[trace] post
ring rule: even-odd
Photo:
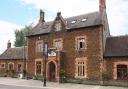
[[[24,57],[24,65],[23,72],[23,76],[25,79],[26,75],[26,52],[25,48],[26,44],[26,37],[24,37],[24,49],[23,47],[24,50],[23,51],[24,55],[23,53]]]
[[[47,42],[45,42],[43,48],[44,46],[43,50],[44,58],[43,62],[44,60],[44,66],[43,75],[44,79],[43,77],[44,81],[44,87],[46,87],[46,62],[48,58],[48,46]]]

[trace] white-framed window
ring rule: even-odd
[[[74,61],[76,61],[75,65],[76,67],[75,78],[86,78],[87,76],[87,70],[86,61],[86,57],[81,57],[83,58],[76,58],[76,60]]]
[[[43,40],[39,40],[41,41],[37,41],[36,44],[36,52],[43,52]]]
[[[17,66],[17,70],[18,72],[22,72],[22,64],[18,64]]]
[[[5,68],[5,63],[1,63],[0,66],[0,68]]]
[[[76,48],[77,50],[86,49],[86,36],[80,36],[76,37]]]
[[[53,42],[54,46],[57,50],[62,50],[63,47],[62,40],[60,37],[59,39],[55,39]]]

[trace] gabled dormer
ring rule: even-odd
[[[52,27],[52,31],[57,32],[64,31],[65,28],[66,30],[66,22],[62,16],[61,17],[61,12],[58,12],[56,17],[54,21],[53,22],[52,26],[50,27]]]

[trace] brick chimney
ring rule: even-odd
[[[106,0],[99,0],[99,11],[101,12],[106,11]]]
[[[11,44],[10,39],[7,44],[7,49],[10,48],[11,48]]]
[[[106,0],[99,0],[99,10],[101,18],[102,23],[103,22],[105,13],[106,13]]]
[[[57,12],[57,15],[58,17],[61,16],[61,12]]]
[[[45,22],[44,18],[45,12],[42,10],[40,10],[40,16],[39,23],[44,23]]]

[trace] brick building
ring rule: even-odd
[[[45,13],[41,10],[40,13],[40,17],[39,22],[33,29],[31,33],[27,36],[28,38],[28,52],[27,67],[27,71],[29,74],[38,75],[42,75],[43,67],[43,58],[44,60],[43,53],[43,45],[46,41],[48,44],[48,46],[51,51],[49,53],[47,62],[46,67],[46,74],[47,80],[52,81],[59,81],[61,72],[62,74],[63,72],[67,80],[94,80],[98,82],[102,81],[102,77],[101,72],[103,71],[105,62],[104,59],[104,55],[106,40],[106,38],[110,36],[108,23],[107,19],[106,8],[106,1],[104,0],[99,0],[100,4],[99,7],[99,11],[86,14],[72,17],[68,18],[63,18],[60,12],[58,12],[56,17],[54,21],[46,22],[45,21],[44,17]]]
[[[11,45],[10,40],[7,45],[7,49],[0,55],[0,76],[9,76],[16,77],[19,75],[17,74],[23,73],[24,67],[24,62],[25,56],[26,52],[25,54],[26,49],[25,48],[27,47],[21,47],[11,48]]]
[[[28,51],[27,68],[27,72],[34,75],[42,75],[44,59],[43,52],[43,45],[46,41],[48,44],[49,51],[48,55],[48,59],[46,65],[46,74],[47,80],[52,81],[59,81],[62,73],[65,76],[67,81],[78,81],[84,83],[93,83],[97,84],[102,83],[103,80],[109,80],[109,82],[105,82],[111,84],[111,82],[117,82],[114,84],[118,84],[119,82],[123,83],[127,81],[128,79],[128,51],[127,47],[128,41],[128,37],[126,36],[112,37],[110,35],[108,22],[107,18],[106,7],[106,0],[99,0],[99,11],[86,14],[72,17],[68,18],[63,18],[60,12],[58,12],[56,17],[54,21],[46,22],[45,21],[44,17],[45,13],[41,10],[40,11],[40,18],[38,24],[34,27],[32,32],[28,35]]]
[[[87,83],[92,84],[99,84],[103,83],[103,81],[107,84],[127,84],[128,76],[128,46],[127,48],[128,42],[128,36],[120,36],[114,37],[110,36],[108,20],[107,21],[106,4],[106,0],[99,0],[99,11],[81,15],[67,18],[63,18],[60,12],[58,12],[56,17],[54,21],[46,22],[44,17],[45,13],[41,10],[40,11],[40,18],[38,24],[34,27],[32,31],[27,37],[27,42],[26,65],[26,69],[28,76],[42,76],[43,74],[44,66],[44,62],[43,47],[45,42],[49,43],[48,44],[48,59],[46,63],[46,77],[48,81],[59,81],[62,76],[65,76],[66,81],[69,82]],[[18,56],[17,52],[13,54]],[[0,58],[1,59],[3,60],[3,58]]]

